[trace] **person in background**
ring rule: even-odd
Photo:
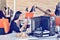
[[[6,17],[3,12],[4,11],[0,10],[0,19],[2,19],[6,18]],[[0,35],[4,35],[5,33],[4,29],[5,28],[0,28]],[[1,23],[0,22],[0,27],[1,27]]]
[[[57,18],[59,18],[57,20],[59,21],[56,21],[58,25],[56,25],[56,29],[58,29],[58,33],[59,33],[57,37],[59,37],[60,39],[60,2],[58,2],[58,5],[57,3],[55,11],[56,17]]]
[[[22,17],[22,12],[18,11],[15,13],[14,19],[11,21],[10,30],[8,33],[12,33],[14,31],[18,33],[22,32],[26,27],[27,23],[26,21],[23,25],[21,25],[20,21]]]
[[[32,7],[31,5],[30,11],[28,7],[26,9],[25,17],[27,20],[27,29],[26,31],[30,36],[31,32],[31,19],[32,19],[34,15],[35,9],[34,4]]]

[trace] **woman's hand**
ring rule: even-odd
[[[20,33],[19,33],[15,36],[18,37],[23,38],[27,38],[28,36],[26,33],[22,32]]]
[[[31,33],[31,28],[27,28],[26,33]]]
[[[22,26],[20,30],[22,32],[24,29]]]
[[[24,23],[21,28],[20,31],[23,31],[27,26],[26,27],[27,23],[27,20],[24,20]]]

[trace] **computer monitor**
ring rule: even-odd
[[[32,24],[31,22],[32,28],[32,30],[35,31],[39,31],[43,30],[41,31],[46,30],[50,30],[50,17],[48,16],[38,16],[40,17],[36,17],[32,19]]]

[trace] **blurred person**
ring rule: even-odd
[[[60,20],[59,22],[60,18],[60,2],[58,2],[58,5],[57,3],[55,11],[56,17],[58,17],[58,21],[57,22],[59,25],[57,25],[58,33],[59,33],[57,37],[59,37],[60,38]]]
[[[9,33],[12,33],[14,31],[18,33],[22,32],[26,27],[27,23],[26,21],[22,26],[20,22],[20,21],[22,17],[22,12],[18,11],[15,13],[14,19],[11,21],[10,29]]]

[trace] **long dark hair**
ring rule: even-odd
[[[15,14],[13,21],[17,20],[19,18],[20,14],[21,14],[23,13],[19,11],[18,10]]]

